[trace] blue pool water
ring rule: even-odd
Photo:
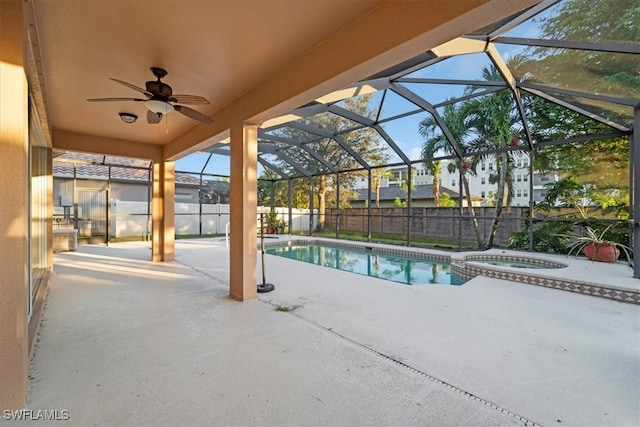
[[[266,249],[266,253],[327,267],[392,281],[408,285],[448,284],[455,285],[461,285],[463,280],[451,276],[449,263],[421,258],[374,252],[366,249],[342,248],[320,245],[294,245],[290,246],[273,247]]]

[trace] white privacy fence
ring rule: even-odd
[[[225,234],[226,223],[230,222],[229,210],[230,206],[225,204],[175,203],[175,235]],[[146,202],[135,202],[114,200],[110,205],[110,237],[138,237],[144,239],[149,237],[151,229],[150,209]],[[309,231],[309,209],[292,209],[292,217],[291,232]],[[277,207],[278,218],[288,224],[288,207]],[[265,214],[270,211],[270,207],[259,207],[256,216],[256,226],[259,227],[259,214],[261,210]],[[314,210],[314,224],[318,212]]]

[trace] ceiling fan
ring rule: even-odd
[[[110,79],[127,87],[145,95],[147,99],[139,98],[101,98],[87,99],[89,102],[129,101],[143,102],[147,110],[147,120],[149,124],[158,124],[162,119],[163,115],[176,111],[190,118],[206,124],[210,124],[214,121],[209,117],[193,109],[180,104],[196,105],[199,104],[209,104],[209,101],[204,97],[193,95],[174,95],[170,86],[160,80],[168,74],[166,70],[158,67],[150,67],[151,71],[157,79],[156,81],[147,81],[144,89],[124,81],[113,78]]]

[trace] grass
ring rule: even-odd
[[[298,308],[300,307],[296,305],[292,306],[289,306],[277,304],[274,309],[275,311],[282,312],[292,312]]]

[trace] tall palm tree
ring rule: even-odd
[[[475,98],[465,102],[461,109],[473,136],[467,143],[467,149],[472,152],[476,151],[504,149],[510,146],[512,142],[521,132],[521,120],[511,92],[506,89],[480,98]],[[517,151],[508,151],[502,150],[496,154],[476,156],[481,161],[496,159],[496,172],[490,175],[489,182],[497,185],[495,211],[487,241],[484,246],[488,248],[492,247],[505,203],[510,206],[513,196],[513,171],[515,166],[514,155]],[[502,81],[502,78],[495,66],[482,69],[482,77],[488,81]],[[469,87],[466,93],[473,93],[484,88],[478,87]],[[510,68],[516,64],[510,62]]]
[[[376,194],[376,208],[379,208],[379,200],[380,190],[381,184],[383,179],[388,179],[393,177],[393,173],[389,170],[384,168],[376,168],[372,170],[372,185]]]
[[[424,164],[430,171],[434,171],[433,158],[437,152],[442,152],[448,155],[453,154],[453,148],[444,134],[440,131],[440,127],[434,118],[430,116],[419,123],[419,133],[425,139],[422,151],[422,157],[425,161]],[[459,171],[467,200],[467,208],[470,214],[479,249],[483,246],[484,241],[480,233],[478,221],[472,203],[472,199],[469,187],[468,174],[475,174],[475,167],[478,163],[474,158],[466,168],[467,161],[460,159],[456,162],[452,162],[448,164],[448,169],[450,173],[454,173],[457,169]],[[465,113],[462,107],[457,107],[453,104],[447,104],[444,108],[442,118],[443,121],[448,128],[451,134],[460,147],[464,147],[464,141],[470,134],[470,130],[465,118]],[[462,206],[462,200],[460,202]]]
[[[433,176],[432,187],[432,191],[434,202],[434,207],[439,207],[439,203],[441,195],[440,186],[441,181],[440,177],[442,166],[440,160],[436,160],[430,163],[432,164],[428,168],[429,173]]]

